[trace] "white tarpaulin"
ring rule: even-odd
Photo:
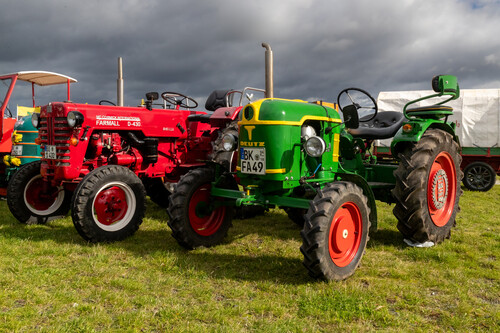
[[[445,105],[453,107],[453,115],[448,118],[448,121],[452,121],[457,124],[456,131],[462,147],[483,147],[487,148],[500,146],[500,89],[465,89],[460,91],[460,97],[456,100],[448,102]],[[379,112],[388,111],[402,111],[405,104],[412,100],[436,93],[430,90],[425,91],[402,91],[380,92],[377,103],[379,108]],[[433,105],[445,99],[443,97],[426,100],[410,105],[410,108],[415,107]],[[384,146],[390,146],[391,140],[381,140],[375,145]]]

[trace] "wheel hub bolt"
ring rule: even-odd
[[[345,229],[343,231],[343,237],[345,240],[348,236],[348,231],[349,230]]]

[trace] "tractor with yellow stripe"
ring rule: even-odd
[[[292,220],[301,226],[303,262],[312,277],[329,280],[342,280],[352,275],[360,263],[371,231],[377,228],[376,200],[395,204],[394,213],[398,220],[398,227],[406,240],[420,244],[439,243],[450,236],[450,229],[454,226],[461,192],[460,150],[453,123],[446,121],[452,109],[442,104],[459,96],[458,84],[455,76],[436,76],[431,83],[436,93],[425,98],[439,98],[439,103],[428,107],[408,108],[415,100],[406,105],[404,112],[378,112],[376,101],[366,92],[357,88],[347,88],[340,93],[335,106],[296,100],[266,98],[247,105],[240,114],[238,139],[228,132],[223,138],[224,146],[228,151],[237,148],[237,185],[232,174],[215,165],[192,170],[181,178],[171,198],[168,210],[173,237],[186,249],[221,244],[230,228],[235,207],[246,206],[280,207],[284,209]],[[370,153],[372,141],[384,138],[393,138],[391,151],[399,163],[383,163]]]

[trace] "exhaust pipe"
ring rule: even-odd
[[[265,82],[266,98],[272,98],[274,97],[273,86],[273,54],[271,48],[271,46],[267,43],[263,42],[262,45],[266,50],[265,55]]]
[[[122,57],[119,57],[118,60],[118,70],[117,89],[117,105],[119,106],[123,106],[124,102],[123,101],[123,92],[124,88],[123,83],[123,76],[122,61]]]

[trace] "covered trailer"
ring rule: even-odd
[[[458,99],[448,102],[447,105],[453,107],[453,114],[447,119],[456,123],[456,133],[462,147],[462,159],[461,167],[464,172],[463,184],[467,189],[478,191],[487,191],[492,188],[496,181],[496,175],[500,175],[500,89],[462,89]],[[392,91],[388,92],[380,92],[377,102],[380,112],[402,110],[407,102],[433,93],[430,91]],[[376,140],[374,144],[374,151],[376,155],[381,157],[390,156],[390,148],[391,140]],[[431,105],[433,100],[425,100],[414,105],[415,107]]]

